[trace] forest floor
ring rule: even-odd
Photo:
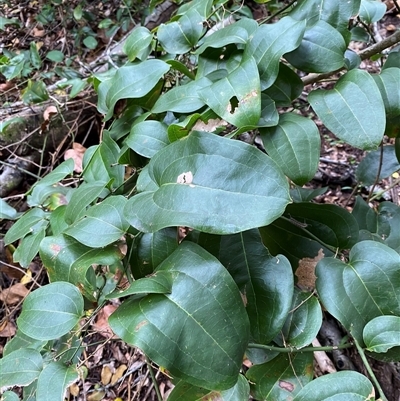
[[[46,85],[51,85],[62,77],[73,78],[75,73],[95,60],[143,18],[141,10],[126,6],[127,2],[114,0],[109,2],[97,0],[83,2],[76,0],[68,0],[68,10],[75,10],[75,19],[66,12],[66,2],[4,0],[0,13],[0,60],[5,51],[15,51],[28,50],[33,42],[41,53],[50,54],[36,70],[32,65],[25,64],[23,68],[32,69],[26,72],[25,77],[8,80],[0,73],[0,103],[5,108],[19,101],[27,78],[33,80],[45,76]],[[110,303],[101,309],[92,323],[84,340],[81,362],[88,374],[69,388],[68,400],[93,401],[99,400],[150,401],[157,400],[151,375],[151,368],[155,374],[161,394],[166,398],[173,385],[166,371],[149,364],[142,352],[113,337],[106,320],[117,306]],[[326,192],[317,198],[317,202],[338,204],[351,210],[357,193],[363,196],[371,191],[357,185],[355,170],[364,153],[345,144],[328,131],[320,133],[322,141],[320,164],[317,174],[308,186],[314,188],[327,188]],[[24,299],[29,293],[48,281],[47,276],[40,259],[36,258],[26,271],[13,262],[9,247],[3,248],[1,238],[10,226],[8,222],[0,221],[0,358],[6,342],[15,336],[17,319]],[[376,38],[389,36],[400,24],[399,16],[387,0],[388,12],[374,33]],[[35,178],[28,175],[24,181],[8,195],[7,199],[22,211],[27,208],[23,194],[34,184]],[[50,171],[59,160],[63,160],[64,152],[73,148],[74,139],[70,138],[50,157],[43,159],[39,171]],[[80,145],[87,147],[99,141],[101,116],[93,116],[91,128],[88,135],[81,135]],[[400,190],[398,186],[385,193],[386,198],[399,205]],[[253,11],[256,19],[265,16],[265,7],[253,4]],[[364,68],[370,72],[379,71],[380,65],[377,61],[365,63]],[[375,191],[391,185],[392,178],[375,185]],[[16,20],[13,25],[3,25],[1,17]],[[10,154],[0,148],[0,163]],[[305,99],[310,88],[306,87],[303,95]],[[79,10],[79,4],[85,4],[84,10]],[[141,3],[133,1],[133,5]]]

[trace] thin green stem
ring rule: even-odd
[[[311,347],[298,348],[294,347],[279,347],[260,344],[254,343],[249,343],[247,348],[252,348],[263,349],[269,351],[274,351],[282,353],[287,353],[308,352],[323,351],[330,352],[335,350],[342,349],[350,348],[354,345],[351,343],[341,345],[333,346]]]
[[[354,343],[357,349],[365,367],[379,393],[380,397],[382,401],[388,401],[372,369],[361,346],[359,344],[357,340],[353,336]]]
[[[153,368],[152,368],[150,359],[149,359],[146,354],[145,357],[149,372],[155,389],[158,401],[163,401],[163,399],[158,385],[157,380],[155,376]]]

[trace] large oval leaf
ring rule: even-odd
[[[0,388],[4,387],[21,386],[26,386],[33,382],[39,375],[43,367],[43,360],[39,351],[28,348],[24,348],[19,350],[14,351],[0,359]]]
[[[192,132],[189,136],[173,143],[160,151],[150,161],[148,171],[150,178],[157,186],[158,190],[140,193],[129,200],[124,210],[124,215],[131,225],[143,232],[154,232],[169,226],[188,226],[206,232],[218,234],[230,234],[269,224],[282,214],[286,206],[290,201],[287,181],[284,175],[270,158],[250,145],[203,132]]]
[[[49,340],[58,338],[67,333],[77,324],[83,313],[83,298],[77,287],[69,283],[63,282],[58,282],[49,284],[38,289],[28,295],[23,304],[22,312],[17,321],[19,329],[28,336],[40,340]]]
[[[363,241],[356,244],[350,252],[348,264],[334,258],[325,258],[319,261],[316,270],[317,279],[316,286],[321,300],[328,312],[341,322],[347,330],[352,330],[352,335],[363,345],[363,339],[362,334],[365,324],[376,317],[384,315],[395,315],[400,316],[400,255],[389,247],[380,243],[371,241]]]
[[[291,400],[301,389],[305,385],[312,379],[313,365],[313,357],[312,353],[298,353],[289,355],[281,353],[271,361],[251,367],[246,374],[251,383],[251,390],[254,397],[258,400],[267,401],[271,400],[278,401],[284,401]]]
[[[378,147],[382,139],[385,128],[386,118],[384,104],[379,90],[374,80],[367,72],[355,69],[350,71],[340,78],[333,90],[325,90],[319,89],[311,92],[308,98],[311,105],[319,117],[326,126],[330,130],[341,139],[353,146],[365,150],[373,149]]]
[[[400,316],[379,316],[369,322],[365,327],[363,333],[364,341],[368,350],[373,352],[382,353],[386,352],[393,347],[400,347]]]
[[[226,267],[246,296],[246,308],[250,321],[252,340],[259,343],[268,344],[279,333],[285,321],[292,303],[293,289],[293,272],[289,262],[283,255],[272,256],[261,242],[261,238],[258,230],[252,230],[235,235],[222,237],[219,259]]]
[[[384,68],[379,75],[372,75],[381,93],[384,102],[385,108],[386,113],[388,118],[392,118],[398,116],[400,113],[400,94],[398,90],[400,83],[400,68],[392,68]]]
[[[241,365],[249,334],[249,321],[238,288],[227,271],[214,257],[199,246],[188,241],[181,244],[157,269],[154,278],[159,273],[172,275],[170,293],[162,294],[150,294],[140,299],[131,299],[123,303],[109,319],[110,326],[117,335],[127,342],[141,348],[154,361],[169,370],[171,374],[192,384],[212,390],[225,390],[235,385]],[[154,281],[151,277],[137,280],[135,283]]]
[[[274,127],[260,129],[261,137],[265,148],[268,154],[278,165],[287,176],[298,185],[303,185],[314,177],[319,163],[320,135],[318,129],[312,120],[292,113],[286,113],[280,116],[278,125]]]
[[[320,20],[314,25],[306,30],[300,46],[292,52],[285,54],[285,58],[294,66],[299,69],[308,72],[320,73],[333,71],[341,68],[344,64],[344,55],[346,48],[346,44],[341,34],[327,22]]]
[[[64,399],[65,392],[68,386],[78,379],[78,373],[75,366],[71,366],[67,367],[63,362],[50,362],[41,373],[38,379],[37,385],[36,398],[42,401],[63,401]]]

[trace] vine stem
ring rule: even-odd
[[[146,364],[147,364],[150,375],[156,392],[157,398],[158,401],[163,401],[163,399],[158,385],[157,380],[155,376],[154,371],[152,367],[150,359],[145,355]]]
[[[400,31],[399,31],[379,42],[359,52],[358,54],[362,60],[367,59],[374,55],[379,53],[388,48],[400,42]],[[322,73],[318,74],[312,73],[302,78],[303,84],[307,85],[315,83],[323,79],[328,78],[337,73],[345,69],[344,67],[336,70],[328,73]]]
[[[372,369],[367,359],[364,351],[360,345],[359,344],[355,337],[353,337],[354,343],[358,351],[364,365],[380,395],[380,399],[383,401],[388,401]]]
[[[305,347],[299,349],[295,347],[279,347],[260,344],[254,343],[249,343],[247,348],[253,348],[262,349],[270,351],[274,351],[282,353],[289,353],[306,352],[325,351],[329,352],[334,350],[350,348],[354,344],[350,343],[334,346],[311,347]]]

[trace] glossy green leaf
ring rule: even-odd
[[[28,336],[40,340],[49,340],[58,338],[67,333],[77,324],[83,313],[83,297],[77,288],[72,284],[65,282],[56,282],[44,286],[37,289],[28,295],[24,301],[22,311],[17,321],[19,329]]]
[[[167,24],[162,24],[158,27],[157,36],[159,42],[168,53],[175,54],[182,54],[187,52],[196,45],[203,32],[203,16],[195,8],[189,10],[176,21],[171,22]]]
[[[35,42],[31,42],[30,45],[30,59],[32,66],[36,69],[40,69],[42,64],[42,62],[38,51],[37,46]]]
[[[260,228],[260,231],[264,245],[267,247],[272,255],[282,254],[288,258],[293,268],[297,268],[300,259],[305,258],[303,257],[313,258],[317,256],[320,249],[322,249],[325,256],[332,256],[333,253],[319,242],[311,238],[304,227],[299,226],[297,222],[292,220],[279,218],[270,225]]]
[[[384,15],[386,11],[386,5],[380,1],[372,0],[361,0],[361,3],[359,13],[361,20],[367,24],[370,24],[379,21]]]
[[[123,52],[127,55],[129,60],[132,61],[138,58],[142,61],[146,60],[149,54],[151,49],[150,45],[153,38],[153,34],[145,27],[138,27],[133,30],[126,40],[123,45]]]
[[[350,252],[348,264],[333,258],[325,258],[318,262],[316,270],[317,281],[316,285],[320,299],[327,311],[342,323],[347,330],[352,329],[352,335],[363,345],[362,332],[366,323],[376,317],[386,315],[400,315],[400,255],[389,247],[380,243],[371,241],[363,241],[356,244]]]
[[[275,342],[282,346],[289,346],[297,348],[302,348],[310,344],[316,337],[322,325],[322,314],[321,307],[316,297],[306,292],[302,292],[295,287],[295,290],[290,310],[285,323],[282,329],[282,334],[277,336]],[[285,344],[281,341],[283,336]]]
[[[190,64],[189,67],[185,65],[185,64],[177,60],[172,59],[166,61],[172,68],[173,69],[180,72],[185,75],[192,80],[195,80],[196,78],[195,74],[189,69],[193,67]]]
[[[286,401],[293,398],[313,377],[313,357],[312,353],[308,353],[284,354],[282,353],[269,362],[251,367],[248,371],[246,375],[251,384],[251,392],[255,399],[262,401],[267,401],[271,400],[278,401]]]
[[[381,73],[376,75],[372,75],[379,89],[384,102],[386,114],[388,118],[392,118],[400,115],[400,94],[398,90],[397,90],[400,84],[400,68],[392,68],[384,68]]]
[[[279,65],[279,72],[277,77],[274,83],[267,89],[263,92],[273,99],[277,107],[278,106],[287,107],[291,105],[292,101],[296,99],[302,92],[304,86],[299,76],[290,68],[281,62]]]
[[[351,214],[356,218],[360,230],[365,229],[375,233],[377,226],[377,215],[375,211],[369,206],[367,202],[365,202],[361,196],[357,196],[355,204]]]
[[[365,343],[368,351],[380,353],[384,353],[388,351],[388,349],[395,347],[400,347],[400,316],[380,316],[373,319],[364,327],[363,334],[364,343]]]
[[[238,381],[230,390],[218,391],[209,390],[192,385],[183,381],[178,382],[168,397],[168,401],[202,401],[215,399],[219,401],[241,401],[249,399],[250,387],[248,382],[243,375],[239,375]]]
[[[276,126],[279,121],[279,116],[278,112],[276,108],[275,101],[268,95],[262,92],[261,97],[261,115],[260,119],[257,124],[257,126],[242,127],[242,133],[253,129],[257,129],[263,127],[269,127]]]
[[[279,72],[279,62],[282,55],[295,49],[300,45],[305,29],[305,20],[297,21],[290,17],[284,17],[277,23],[265,25],[261,25],[252,37],[251,41],[247,44],[243,58],[246,59],[250,56],[253,56],[257,64],[260,75],[261,83],[261,91],[269,88],[274,82]]]
[[[337,400],[356,401],[363,401],[370,400],[375,394],[372,383],[363,375],[357,372],[351,371],[344,371],[321,376],[319,377],[308,384],[302,389],[292,401],[308,401],[312,400],[325,401]]]
[[[290,191],[291,196],[294,202],[306,202],[311,201],[316,197],[323,194],[327,191],[328,187],[316,188],[303,188],[299,186],[294,186]]]
[[[68,386],[75,382],[79,377],[76,367],[72,366],[68,367],[64,364],[60,362],[50,362],[40,374],[37,384],[36,399],[43,401],[63,401],[65,392]]]
[[[394,67],[399,68],[400,62],[400,47],[398,46],[396,46],[390,51],[384,64],[382,69],[385,70],[383,69]]]
[[[79,187],[74,190],[67,206],[64,217],[66,222],[70,224],[82,217],[87,207],[94,201],[103,193],[104,196],[108,194],[108,190],[105,190],[106,183],[82,183]]]
[[[293,224],[303,228],[305,232],[309,232],[323,241],[323,242],[336,248],[347,249],[354,245],[358,239],[358,233],[359,227],[354,217],[345,209],[333,204],[322,204],[303,202],[301,203],[295,203],[290,205],[286,208],[285,215]]]
[[[87,271],[93,264],[102,265],[111,265],[119,261],[122,257],[120,250],[116,247],[111,245],[103,248],[90,248],[78,242],[74,239],[70,237],[62,235],[56,236],[47,236],[40,245],[40,256],[47,270],[51,282],[62,281],[68,282],[82,289],[86,296],[91,299],[96,298],[94,293],[95,289],[87,280]]]
[[[169,144],[169,140],[166,125],[158,121],[146,120],[132,126],[130,133],[125,140],[125,144],[137,153],[145,157],[150,158],[154,156],[157,152]]]
[[[46,58],[52,61],[57,62],[61,62],[64,60],[64,56],[63,52],[62,52],[58,50],[51,50],[53,51],[49,51],[46,55]]]
[[[67,205],[61,205],[51,213],[49,220],[50,221],[51,233],[53,235],[57,235],[61,233],[66,229],[68,228],[68,224],[65,222],[65,218],[64,218]]]
[[[41,209],[37,208],[33,208],[24,214],[7,232],[4,238],[5,246],[19,239],[24,237],[28,234],[32,232],[32,228],[38,223],[44,221],[48,214]]]
[[[28,84],[27,84],[26,88],[21,91],[21,97],[24,103],[29,105],[30,104],[34,104],[43,102],[49,99],[49,94],[48,94],[46,86],[44,82],[40,80],[36,81],[28,80]]]
[[[176,228],[166,228],[159,231],[144,234],[138,237],[135,241],[136,248],[130,261],[133,274],[136,279],[143,277],[147,274],[152,273],[158,265],[172,253],[178,247],[177,232]]]
[[[111,187],[115,189],[122,185],[124,178],[125,167],[117,163],[120,156],[120,149],[116,142],[111,137],[110,132],[104,132],[102,141],[100,145],[88,148],[88,149],[85,153],[83,161],[85,181],[89,183],[104,183],[108,184],[112,181]]]
[[[373,184],[376,180],[379,171],[378,181],[391,176],[395,172],[400,169],[400,164],[395,153],[395,147],[392,145],[383,146],[383,150],[380,149],[375,151],[369,152],[362,160],[358,166],[356,172],[356,176],[359,182],[367,186]]]
[[[129,225],[125,219],[122,212],[126,202],[126,198],[122,196],[113,196],[88,209],[84,217],[71,225],[64,233],[71,236],[83,244],[89,247],[98,248],[106,246],[118,240],[128,230]]]
[[[305,32],[300,46],[293,51],[285,54],[286,60],[298,69],[308,72],[323,73],[333,71],[340,68],[344,65],[344,55],[346,48],[346,44],[341,34],[327,22],[321,20],[307,29]]]
[[[217,48],[221,48],[227,45],[232,44],[239,44],[243,45],[246,44],[250,37],[254,34],[258,27],[257,21],[248,18],[244,18],[240,20],[221,29],[215,31],[210,34],[209,33],[200,46],[196,51],[195,54],[200,54],[204,52],[208,47]]]
[[[351,70],[339,79],[334,89],[328,90],[319,89],[311,92],[308,97],[311,105],[324,124],[338,137],[353,146],[365,150],[370,150],[378,147],[382,139],[385,128],[385,113],[384,104],[378,88],[373,79],[367,72],[360,70]]]
[[[319,161],[320,135],[317,127],[313,121],[309,119],[293,113],[285,113],[280,116],[278,125],[274,127],[260,129],[261,138],[268,154],[291,180],[298,185],[303,185],[314,177],[318,167]]]
[[[209,87],[212,83],[212,81],[205,77],[199,79],[180,86],[176,86],[159,97],[152,110],[153,113],[159,113],[167,111],[182,113],[190,113],[199,109],[206,104],[200,96],[199,91],[204,88]]]
[[[400,225],[400,207],[391,202],[383,202],[379,204],[378,210],[377,227],[376,232],[382,239],[386,245],[400,253],[400,230],[397,229]]]
[[[271,159],[250,145],[203,132],[194,131],[187,137],[168,146],[157,153],[150,161],[148,173],[151,179],[158,187],[157,191],[140,193],[129,200],[124,211],[125,217],[132,226],[143,232],[154,232],[169,226],[188,226],[206,232],[218,234],[229,234],[268,224],[280,216],[289,202],[288,187],[286,179]]]
[[[108,109],[106,116],[106,120],[110,119],[113,113],[114,107],[118,100],[123,99],[140,98],[148,94],[156,85],[162,77],[171,67],[163,61],[156,59],[151,59],[142,62],[139,64],[121,67],[111,80],[109,90],[106,97],[106,105]]]
[[[2,397],[2,401],[20,401],[20,399],[16,393],[12,391],[7,391],[3,393]]]
[[[38,252],[40,244],[42,240],[45,236],[45,227],[43,227],[36,232],[25,236],[14,253],[13,256],[14,262],[19,263],[23,267],[28,267],[31,262]]]
[[[345,58],[344,62],[345,64],[345,68],[348,70],[354,69],[359,67],[361,63],[361,59],[359,55],[355,52],[353,50],[347,49],[345,52],[344,56]]]
[[[37,379],[43,367],[43,360],[41,355],[37,350],[26,348],[12,352],[0,359],[0,387],[25,386]]]
[[[323,0],[304,0],[296,3],[294,8],[289,15],[293,18],[300,20],[306,19],[309,27],[321,20],[326,22],[338,30],[348,42],[349,37],[349,33],[348,29],[349,21],[352,17],[358,14],[361,0],[327,2]]]
[[[280,332],[288,314],[292,303],[293,287],[293,275],[290,263],[284,256],[280,255],[273,257],[263,245],[257,229],[234,235],[222,237],[219,259],[232,276],[246,298],[246,310],[249,317],[252,340],[258,343],[267,344]]]
[[[242,63],[225,78],[219,80],[210,86],[204,88],[199,91],[200,98],[219,116],[230,123],[238,127],[250,125],[256,125],[261,115],[260,81],[256,63],[253,57],[243,58]]]
[[[155,362],[169,370],[172,375],[182,379],[193,385],[213,390],[227,390],[236,384],[249,334],[249,323],[238,288],[225,268],[210,254],[194,243],[184,242],[163,262],[158,267],[155,273],[162,272],[173,274],[171,294],[150,294],[140,299],[132,299],[125,301],[109,319],[109,323],[113,331],[125,341],[140,348]],[[224,324],[214,324],[221,321]]]
[[[14,220],[18,218],[20,214],[4,200],[0,198],[0,219],[3,219]]]

